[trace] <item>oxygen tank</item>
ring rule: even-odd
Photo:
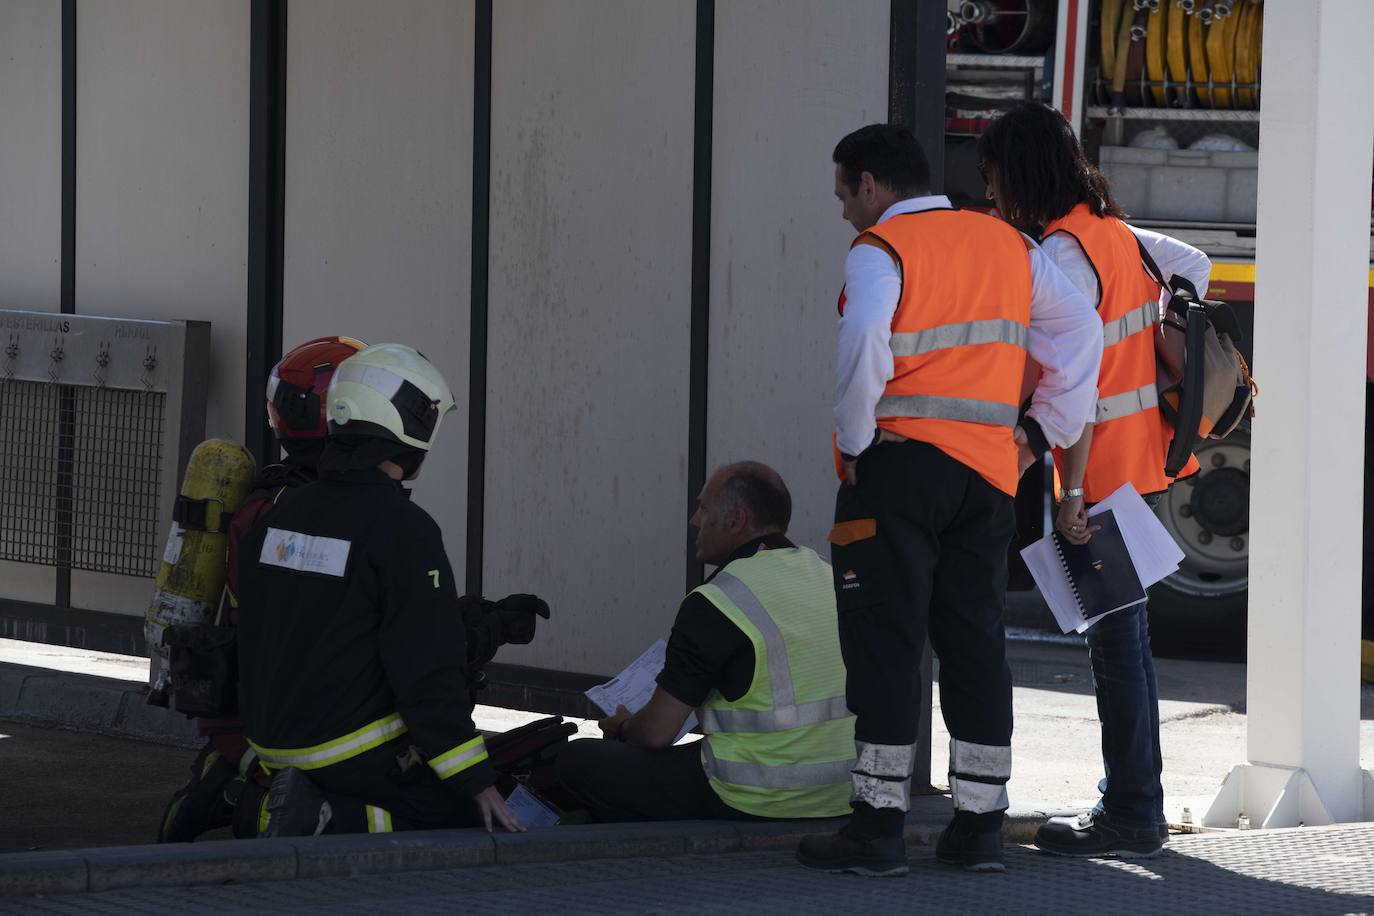
[[[174,503],[172,522],[154,592],[145,617],[145,637],[151,654],[149,705],[168,706],[169,668],[167,650],[162,644],[164,629],[176,625],[203,625],[211,622],[218,608],[225,583],[227,533],[232,516],[247,498],[256,471],[254,459],[240,444],[224,439],[209,439],[196,447],[189,458],[179,496]]]

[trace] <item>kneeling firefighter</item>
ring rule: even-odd
[[[284,356],[271,371],[266,390],[266,406],[269,423],[285,455],[282,462],[265,467],[253,479],[246,498],[228,523],[224,598],[214,621],[171,627],[166,639],[172,659],[171,701],[175,709],[197,717],[198,733],[208,740],[193,763],[190,782],[173,796],[159,824],[158,842],[188,842],[210,830],[230,825],[254,757],[244,737],[235,690],[234,629],[238,622],[236,567],[240,540],[265,513],[282,491],[314,482],[327,431],[326,399],[328,387],[337,366],[366,345],[349,337],[319,337],[298,346]]]
[[[511,831],[523,829],[496,789],[487,750],[472,721],[473,660],[483,662],[500,642],[532,639],[536,615],[548,617],[547,605],[532,595],[516,595],[496,604],[459,597],[438,526],[401,485],[417,476],[447,412],[454,407],[453,395],[437,369],[414,349],[393,343],[365,348],[336,369],[328,390],[329,439],[319,462],[319,481],[284,493],[242,541],[238,562],[240,706],[249,743],[263,769],[274,775],[269,790],[251,806],[241,802],[235,832],[282,836],[499,824]],[[466,624],[476,623],[484,645],[470,647]]]

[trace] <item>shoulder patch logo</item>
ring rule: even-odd
[[[298,532],[269,527],[259,557],[259,563],[276,567],[343,578],[352,544],[348,540],[308,535]]]

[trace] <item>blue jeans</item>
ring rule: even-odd
[[[1094,812],[1117,826],[1129,829],[1149,829],[1164,823],[1158,698],[1156,674],[1150,649],[1147,602],[1141,603],[1105,616],[1086,631],[1101,730],[1101,744],[1106,776],[1098,785],[1103,796]]]

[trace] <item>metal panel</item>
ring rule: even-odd
[[[681,595],[687,443],[692,164],[694,5],[666,0],[503,1],[495,5],[493,60],[489,407],[485,561],[487,594],[535,590],[551,600],[554,618],[530,648],[503,650],[502,661],[568,671],[615,672],[668,630]]]
[[[45,0],[8,0],[0,5],[0,229],[0,308],[58,310],[60,289],[61,147],[61,79],[60,4]]]
[[[467,445],[466,416],[469,338],[473,4],[414,0],[381,5],[363,0],[291,0],[288,34],[286,191],[283,341],[286,349],[314,336],[343,333],[371,342],[396,341],[417,347],[442,370],[460,406],[442,425],[438,441],[417,482],[415,499],[442,525],[449,558],[461,576],[465,546]]]
[[[210,384],[204,431],[212,436],[242,437],[245,333],[249,75],[249,1],[88,0],[79,4],[77,20],[76,311],[81,314],[212,321],[213,343],[208,369]],[[76,606],[142,614],[152,582],[87,574],[73,577],[72,600]],[[188,428],[179,416],[169,435],[178,443]]]
[[[846,133],[864,124],[887,119],[889,4],[883,0],[836,4],[820,0],[747,0],[717,6],[708,442],[711,466],[750,457],[772,465],[784,476],[794,499],[792,538],[827,556],[826,535],[832,519],[836,484],[831,449],[837,295],[843,283],[843,257],[853,236],[833,195],[833,146]]]

